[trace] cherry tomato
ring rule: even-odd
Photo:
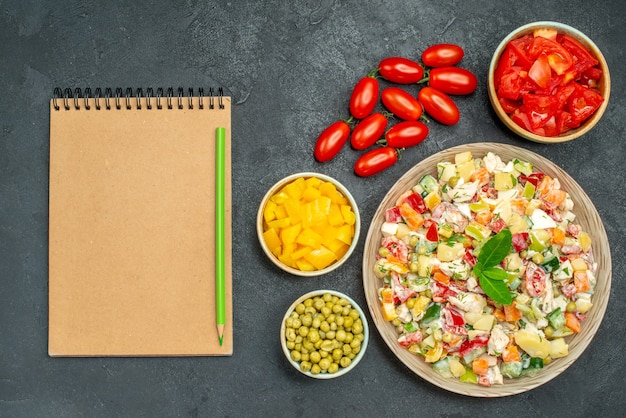
[[[398,151],[392,147],[385,147],[377,148],[363,154],[356,162],[354,169],[356,175],[363,177],[370,176],[380,172],[392,166],[397,162],[398,156]]]
[[[418,94],[418,98],[423,107],[425,112],[440,123],[448,125],[454,125],[459,121],[460,117],[459,109],[449,96],[442,92],[432,87],[427,86],[421,89]]]
[[[423,112],[422,107],[417,99],[409,93],[402,89],[397,87],[388,87],[382,91],[381,97],[383,105],[398,118],[405,120],[418,120],[421,116]]]
[[[438,67],[453,66],[460,62],[464,55],[464,50],[459,46],[455,44],[443,43],[430,46],[423,51],[421,58],[424,65],[431,67]]]
[[[397,124],[390,128],[385,137],[388,146],[396,148],[408,148],[419,144],[426,138],[429,132],[429,128],[424,123],[417,121],[405,121]]]
[[[380,75],[387,80],[399,84],[409,84],[416,83],[422,79],[424,74],[424,69],[419,63],[409,59],[401,57],[391,57],[383,59],[380,63],[378,67]]]
[[[433,68],[429,73],[429,80],[428,85],[441,91],[447,94],[456,95],[467,95],[472,93],[476,90],[478,82],[476,75],[467,69],[452,66],[450,67],[445,67]]]
[[[349,107],[353,117],[357,119],[362,119],[369,115],[374,109],[378,101],[379,89],[379,84],[377,79],[369,75],[359,80],[355,86],[351,95]]]
[[[356,125],[356,126],[353,130],[351,138],[351,144],[354,149],[359,150],[365,149],[373,145],[381,138],[384,133],[388,123],[387,118],[379,111],[368,116]]]
[[[320,162],[325,162],[330,160],[336,156],[348,139],[350,132],[350,125],[345,121],[341,120],[333,123],[325,129],[319,136],[315,144],[314,153],[315,158]]]

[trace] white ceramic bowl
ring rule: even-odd
[[[338,291],[322,289],[307,293],[298,298],[287,310],[281,322],[280,335],[281,346],[286,358],[293,367],[301,373],[309,377],[320,379],[332,379],[344,375],[354,368],[360,362],[364,355],[369,341],[369,329],[367,320],[363,311],[357,303],[350,297]],[[303,371],[299,362],[294,361],[291,356],[291,350],[287,347],[286,330],[286,321],[299,304],[310,298],[326,295],[325,294],[342,298],[348,301],[351,307],[358,311],[363,327],[363,340],[361,341],[360,350],[352,360],[348,367],[339,367],[338,371],[332,373],[324,372],[315,374],[310,371]]]
[[[341,266],[352,254],[358,242],[361,226],[361,220],[357,204],[353,197],[346,187],[334,178],[323,174],[311,172],[302,172],[293,174],[282,179],[272,186],[265,195],[261,202],[258,210],[256,222],[257,234],[260,244],[268,258],[277,266],[285,271],[298,276],[310,277],[322,275],[334,270]],[[299,178],[308,178],[313,177],[334,184],[336,188],[348,201],[356,218],[353,239],[346,253],[342,257],[326,267],[322,269],[310,271],[301,270],[287,265],[279,260],[277,256],[273,254],[262,236],[265,230],[264,214],[264,210],[271,197],[289,183]]]
[[[496,114],[508,128],[521,137],[540,143],[559,143],[573,140],[580,137],[588,132],[598,123],[605,111],[608,104],[610,93],[610,77],[608,65],[601,51],[591,39],[577,29],[562,23],[549,21],[540,21],[524,25],[514,30],[503,39],[496,49],[492,57],[488,73],[488,92],[490,100]],[[560,33],[566,33],[580,41],[595,58],[599,61],[599,65],[604,73],[598,84],[599,93],[604,97],[604,101],[594,114],[585,121],[580,127],[571,130],[559,136],[550,137],[537,135],[521,127],[512,120],[502,107],[497,97],[494,82],[494,74],[501,56],[509,42],[534,31],[535,29],[554,28]]]

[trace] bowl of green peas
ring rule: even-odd
[[[369,338],[369,328],[364,312],[352,298],[340,292],[324,289],[307,293],[298,298],[287,310],[282,321],[280,331],[280,340],[283,351],[290,364],[304,375],[319,379],[329,379],[341,376],[354,368],[364,356]]]

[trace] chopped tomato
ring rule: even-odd
[[[594,66],[599,63],[581,42],[575,38],[567,34],[558,35],[557,38],[566,50],[567,49],[572,55],[574,62],[574,66],[577,72],[581,73]]]
[[[521,106],[521,104],[519,100],[514,100],[507,98],[503,97],[499,97],[498,99],[504,111],[508,114],[512,113]]]
[[[550,84],[551,76],[551,68],[548,61],[548,57],[544,54],[541,54],[534,62],[528,72],[529,78],[533,80],[538,86],[544,89],[548,88]]]
[[[496,86],[500,85],[503,74],[510,70],[515,64],[517,56],[514,52],[510,44],[505,48],[499,59],[498,63],[494,72],[494,83]]]
[[[530,124],[533,129],[539,128],[545,125],[548,120],[555,114],[558,109],[558,102],[555,96],[551,95],[529,94],[523,97],[523,108],[529,119]]]
[[[515,100],[519,99],[522,88],[524,82],[523,71],[520,67],[512,67],[504,72],[501,78],[501,81],[498,88],[498,96],[501,97],[510,99]]]
[[[597,91],[577,84],[574,84],[575,90],[569,98],[568,103],[568,107],[572,117],[572,121],[575,123],[581,123],[595,112],[600,106],[604,100],[604,98]]]
[[[534,38],[529,47],[529,56],[538,58],[542,55],[546,55],[547,62],[556,74],[560,75],[570,68],[574,62],[572,54],[565,48],[555,40],[547,39],[541,36],[539,36]]]
[[[510,41],[510,45],[512,50],[516,57],[515,60],[516,64],[526,70],[527,70],[531,67],[533,60],[528,53],[528,48],[533,39],[533,34],[528,34],[524,36],[514,40]]]

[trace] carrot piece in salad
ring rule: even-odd
[[[476,213],[475,216],[474,220],[478,223],[485,226],[490,222],[493,217],[493,213],[489,210],[487,208]]]
[[[521,357],[519,354],[517,346],[514,345],[506,347],[502,353],[502,360],[505,362],[517,362],[521,361]]]
[[[433,277],[436,281],[445,285],[449,285],[451,278],[447,275],[444,273],[440,271],[436,271],[435,273],[434,271]]]
[[[590,290],[590,284],[588,276],[586,272],[587,271],[575,271],[574,274],[574,283],[576,290],[577,293],[584,292]]]
[[[423,216],[406,203],[404,203],[399,207],[401,215],[404,219],[407,225],[412,231],[416,231],[423,225],[424,221]]]
[[[522,319],[522,312],[513,304],[509,305],[504,305],[503,307],[505,319],[506,321],[511,322],[518,321],[516,320]]]
[[[470,176],[470,181],[473,182],[478,181],[479,185],[480,186],[481,186],[488,183],[490,179],[490,175],[488,171],[485,167],[480,167],[480,168],[474,171]]]
[[[487,359],[481,358],[480,357],[475,359],[472,362],[472,370],[475,374],[480,375],[487,375],[488,373],[488,369],[489,367]]]
[[[551,231],[551,243],[557,245],[564,245],[566,236],[565,237],[565,232],[563,229],[556,227],[558,228],[553,228]]]
[[[553,187],[554,185],[554,181],[550,176],[546,175],[541,179],[541,180],[537,187],[537,191],[539,192],[541,196],[545,196]]]
[[[573,312],[567,312],[566,311],[565,316],[566,321],[565,326],[571,330],[576,333],[579,333],[581,330],[581,324],[579,320]]]
[[[550,189],[544,196],[544,200],[548,202],[553,204],[554,206],[559,207],[565,202],[567,195],[568,194],[564,191],[559,189]]]

